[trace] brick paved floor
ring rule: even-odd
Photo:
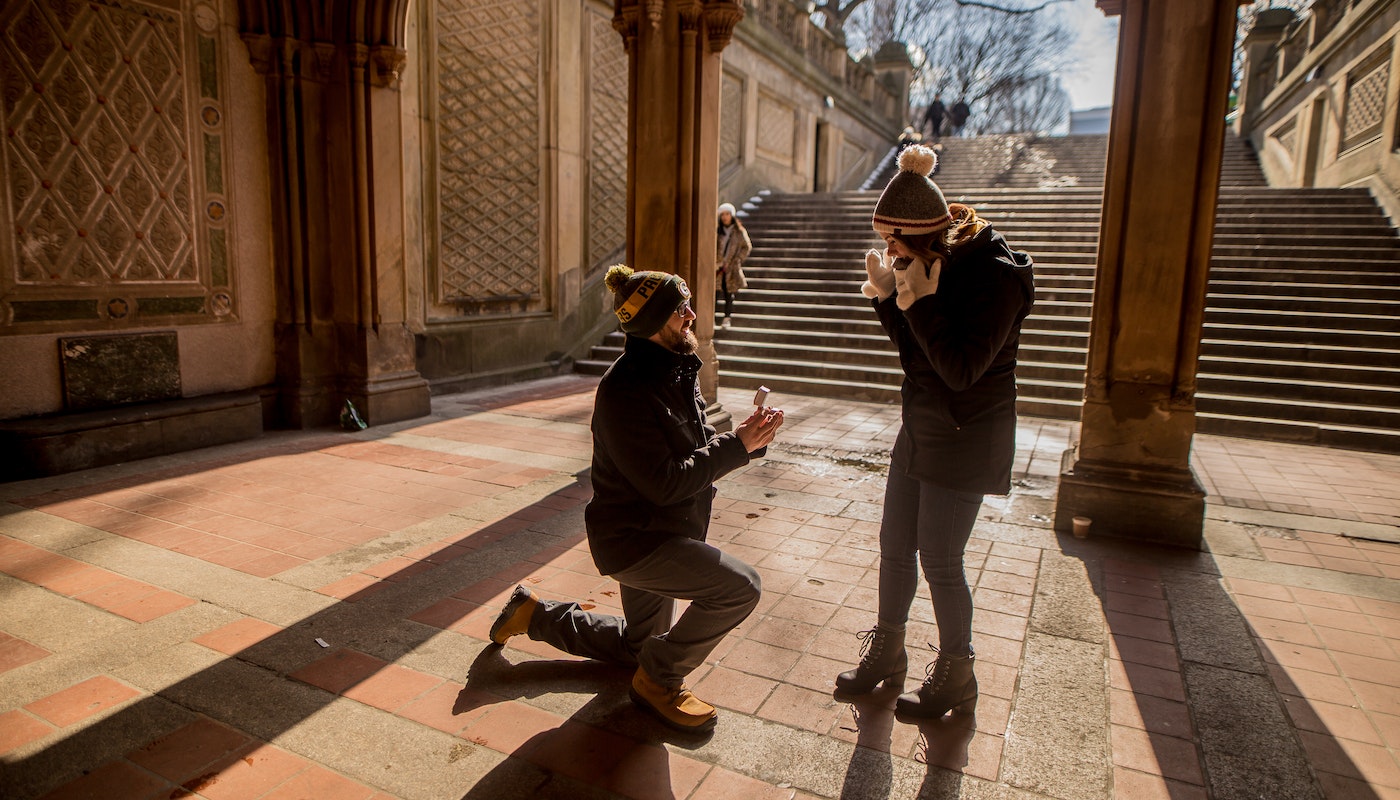
[[[665,732],[629,705],[625,670],[579,660],[517,636],[506,649],[486,646],[486,628],[515,584],[604,611],[617,610],[617,585],[594,570],[582,530],[593,381],[571,377],[435,399],[433,417],[358,433],[272,433],[257,441],[0,488],[0,795],[8,797],[407,798],[882,798],[945,797],[1182,798],[1216,796],[1400,798],[1400,536],[1400,457],[1198,436],[1194,465],[1209,494],[1206,553],[1177,552],[1110,540],[1059,538],[1048,528],[1060,456],[1076,434],[1071,422],[1024,419],[1018,434],[1015,491],[987,501],[967,552],[981,693],[976,715],[913,727],[893,719],[893,691],[849,703],[833,696],[831,679],[857,655],[856,633],[872,624],[883,469],[899,423],[897,407],[774,395],[790,419],[768,457],[722,480],[710,539],[759,568],[765,591],[757,611],[691,678],[698,692],[723,709],[714,737],[694,742]],[[926,590],[921,589],[910,627],[911,646],[937,638]],[[750,393],[723,390],[723,405],[742,416]],[[929,654],[911,667],[911,687]]]

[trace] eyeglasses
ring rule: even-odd
[[[678,316],[683,318],[694,311],[689,299],[681,303],[676,309],[674,313]]]

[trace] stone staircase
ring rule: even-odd
[[[1366,190],[1268,189],[1247,145],[1231,136],[1227,141],[1199,376],[1198,429],[1207,432],[1400,452],[1400,239]],[[896,402],[901,374],[896,354],[857,287],[864,277],[863,252],[878,241],[868,225],[878,191],[812,195],[769,195],[749,205],[745,221],[756,244],[745,270],[751,287],[737,300],[732,330],[716,330],[721,380],[728,386],[768,385],[776,394],[797,393]],[[1105,136],[1046,138],[991,137],[945,140],[944,162],[936,177],[949,199],[974,204],[1015,246],[1030,252],[1036,260],[1037,305],[1023,327],[1018,373],[1022,414],[1076,419],[1082,397],[1103,177]],[[601,371],[621,350],[617,334],[578,365],[581,371]]]

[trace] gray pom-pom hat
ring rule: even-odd
[[[924,145],[913,145],[902,151],[898,159],[899,172],[891,179],[877,203],[872,220],[874,230],[883,234],[910,236],[933,233],[947,228],[951,222],[949,207],[940,189],[930,178],[937,163],[937,153]]]

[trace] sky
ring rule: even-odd
[[[1111,105],[1117,50],[1118,19],[1106,17],[1095,5],[1094,0],[1072,0],[1059,6],[1059,11],[1067,18],[1079,33],[1078,55],[1075,66],[1060,77],[1071,97],[1072,109],[1079,110]]]

